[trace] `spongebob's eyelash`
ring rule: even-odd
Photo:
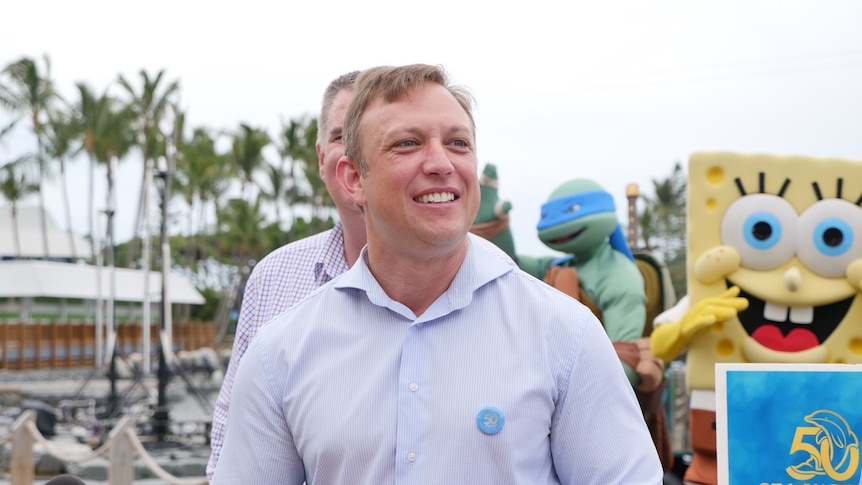
[[[839,177],[836,184],[836,194],[834,198],[841,199],[843,194],[843,178]],[[765,186],[765,172],[760,172],[758,177],[759,193],[766,193]],[[818,200],[823,200],[824,198],[818,182],[812,182],[812,187]],[[742,197],[748,194],[740,178],[735,178],[735,183]],[[779,197],[783,197],[790,183],[790,179],[786,178],[781,188],[777,194]],[[858,206],[862,206],[862,194],[854,203]]]
[[[758,177],[759,189],[759,193],[766,193],[765,186],[765,172],[760,172]],[[742,197],[743,196],[748,195],[742,183],[741,179],[737,177],[735,180],[736,185]],[[786,178],[783,183],[781,188],[777,194],[775,194],[782,198],[790,183],[790,179]]]
[[[836,187],[836,193],[835,198],[841,199],[843,191],[843,178],[838,177]],[[823,196],[818,183],[816,182],[812,182],[812,186],[814,190],[816,196],[819,200],[823,200]],[[854,203],[858,206],[862,206],[862,194]]]

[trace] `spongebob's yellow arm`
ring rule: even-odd
[[[666,361],[673,360],[688,344],[695,335],[704,329],[735,316],[738,312],[748,308],[748,302],[745,298],[739,297],[739,288],[734,286],[721,295],[703,299],[687,310],[680,320],[660,324],[656,326],[650,336],[651,350],[655,356]]]

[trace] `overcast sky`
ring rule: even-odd
[[[685,163],[693,151],[722,150],[862,159],[862,2],[854,0],[565,1],[491,2],[444,0],[418,3],[392,0],[272,2],[251,0],[229,2],[88,0],[62,1],[31,0],[6,2],[0,34],[0,61],[4,66],[24,56],[51,56],[53,77],[60,91],[73,99],[74,82],[86,81],[98,92],[108,87],[121,73],[135,83],[141,68],[180,81],[188,125],[234,129],[242,122],[276,131],[281,121],[305,114],[316,115],[323,89],[330,80],[343,72],[375,66],[414,63],[442,64],[457,83],[467,86],[477,98],[478,150],[480,166],[489,161],[498,165],[501,195],[513,203],[512,221],[519,253],[542,256],[550,251],[537,240],[535,227],[541,205],[563,180],[590,177],[614,195],[622,218],[625,210],[625,186],[633,181],[649,194],[652,179],[668,177],[676,161]],[[140,166],[129,162],[119,182],[128,199],[119,201],[117,235],[121,240],[132,235]],[[76,230],[86,232],[84,182],[77,185]],[[64,222],[59,197],[51,196],[51,210],[60,225]],[[0,161],[15,149],[8,144],[0,149]],[[85,163],[72,168],[83,175]]]

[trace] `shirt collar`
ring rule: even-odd
[[[476,290],[488,283],[513,270],[513,266],[507,263],[480,245],[475,244],[475,239],[479,237],[468,233],[468,249],[464,259],[450,286],[423,316],[422,321],[434,318],[441,315],[431,315],[443,311],[447,313],[464,307],[470,303]],[[362,249],[358,262],[333,284],[336,289],[352,288],[364,291],[373,304],[391,309],[405,315],[406,307],[390,299],[373,276],[368,266],[367,246]],[[445,301],[445,309],[438,306]]]
[[[336,276],[345,272],[348,267],[344,253],[344,238],[343,227],[340,221],[337,221],[326,237],[324,244],[320,246],[315,258],[314,273],[314,277],[316,282],[321,285],[331,280]]]

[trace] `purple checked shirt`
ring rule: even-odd
[[[222,448],[229,404],[238,365],[248,346],[262,325],[291,307],[315,289],[349,269],[344,254],[344,238],[342,225],[339,221],[333,229],[288,244],[272,252],[256,265],[246,285],[229,365],[214,409],[211,438],[211,453],[206,471],[210,480]]]

